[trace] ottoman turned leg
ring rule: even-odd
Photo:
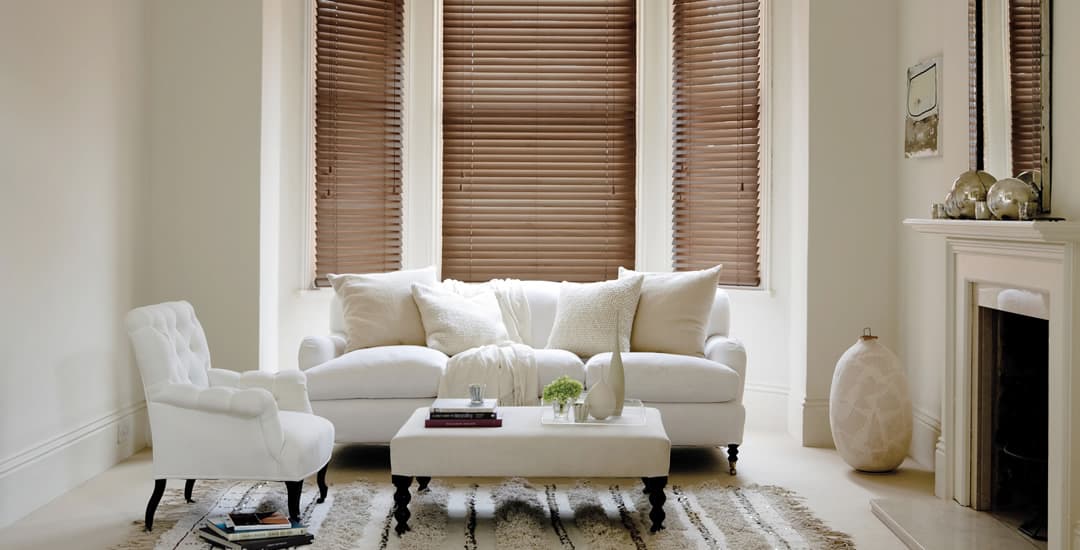
[[[431,477],[427,476],[418,476],[416,479],[418,483],[418,493],[427,491],[429,483],[430,483]]]
[[[652,523],[650,531],[654,533],[664,529],[663,522],[666,517],[663,507],[666,500],[666,495],[664,489],[667,483],[668,478],[665,476],[661,477],[642,478],[645,484],[645,492],[649,495],[649,499],[651,506],[649,516]]]
[[[411,499],[409,489],[412,482],[412,476],[406,476],[392,475],[392,482],[396,489],[394,496],[395,507],[394,510],[394,516],[397,522],[395,527],[395,531],[399,537],[405,532],[410,530],[407,522],[411,515],[408,509],[408,505]]]

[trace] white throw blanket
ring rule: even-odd
[[[538,403],[537,371],[533,349],[527,345],[527,338],[531,337],[530,308],[521,281],[514,279],[496,279],[480,284],[471,284],[449,279],[443,282],[444,287],[468,298],[485,290],[493,291],[497,299],[510,341],[500,345],[488,345],[470,349],[457,354],[450,358],[440,384],[438,397],[468,398],[468,385],[473,384],[486,384],[485,397],[497,397],[500,405],[511,406],[532,405]]]
[[[512,343],[503,345],[488,345],[470,349],[460,353],[450,358],[440,384],[438,397],[464,398],[469,396],[468,389],[469,384],[485,384],[485,398],[497,397],[499,405],[510,406],[534,405],[538,403],[537,369],[533,349],[523,344]]]

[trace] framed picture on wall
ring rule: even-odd
[[[940,109],[940,75],[941,57],[935,57],[907,68],[907,91],[904,150],[905,158],[931,157],[940,155],[939,141]]]

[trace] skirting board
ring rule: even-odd
[[[140,450],[147,445],[148,419],[145,402],[141,402],[99,417],[0,462],[0,528],[7,526],[57,497],[78,486]],[[122,426],[127,435],[121,443],[118,435]]]
[[[909,454],[916,462],[925,467],[933,469],[935,462],[935,451],[938,440],[941,435],[940,420],[928,411],[916,407],[913,411],[913,428],[911,445]]]
[[[785,413],[788,390],[785,386],[748,383],[745,388],[743,403],[746,409],[746,422],[749,427],[772,430],[785,430],[787,422]]]
[[[805,398],[802,404],[803,414],[802,446],[807,447],[834,448],[835,444],[832,437],[829,414],[829,399],[817,399]]]

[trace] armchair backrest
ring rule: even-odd
[[[141,307],[131,310],[126,317],[127,328],[144,385],[144,392],[162,383],[191,384],[200,387],[207,387],[209,383],[207,370],[211,367],[210,356],[205,334],[190,303],[182,300]]]

